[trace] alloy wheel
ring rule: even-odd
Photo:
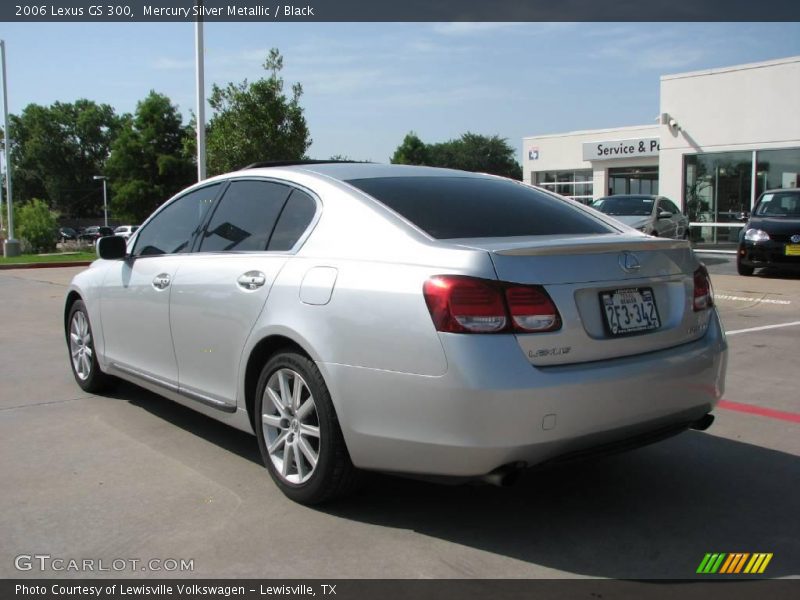
[[[270,377],[264,390],[262,401],[262,415],[263,433],[268,455],[277,473],[286,482],[297,485],[305,483],[314,473],[319,460],[320,444],[320,429],[317,408],[312,394],[306,382],[299,373],[291,369],[282,368],[275,371]]]
[[[79,310],[74,313],[70,324],[69,341],[72,364],[75,374],[80,380],[85,381],[91,376],[92,372],[93,351],[91,334],[88,321],[83,311]]]

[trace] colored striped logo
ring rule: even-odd
[[[697,569],[696,573],[701,574],[761,574],[765,572],[767,566],[773,557],[773,553],[706,553],[703,559]]]

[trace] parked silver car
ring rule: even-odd
[[[659,196],[630,194],[632,195],[617,195],[600,198],[592,203],[592,207],[644,233],[658,237],[681,239],[688,239],[689,229],[689,220],[673,202],[667,198]]]
[[[651,238],[570,200],[512,180],[445,169],[379,164],[308,163],[291,166],[258,166],[203,181],[168,201],[144,223],[126,246],[119,236],[100,240],[98,261],[71,281],[63,318],[74,377],[84,391],[98,391],[114,377],[125,379],[257,436],[266,467],[281,490],[297,502],[318,503],[347,493],[362,469],[500,482],[523,467],[587,452],[639,445],[690,428],[704,429],[723,390],[727,349],[707,273],[686,242]]]

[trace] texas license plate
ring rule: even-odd
[[[608,331],[612,336],[620,336],[628,334],[658,329],[661,325],[654,295],[651,288],[624,288],[600,293],[600,299]]]
[[[800,244],[787,244],[785,247],[785,256],[800,256]]]

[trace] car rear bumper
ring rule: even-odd
[[[448,371],[442,376],[423,376],[318,362],[331,392],[350,454],[355,465],[367,469],[410,473],[469,477],[480,476],[510,463],[537,464],[569,455],[646,439],[661,432],[679,431],[711,411],[723,394],[728,347],[715,310],[706,335],[700,340],[661,351],[597,362],[542,368],[531,367],[513,336],[469,336],[445,333],[441,337],[448,360]]]
[[[769,240],[771,241],[757,243],[745,241],[739,247],[739,260],[742,265],[754,268],[763,268],[770,267],[796,270],[800,269],[800,256],[786,256],[786,244],[782,242]]]

